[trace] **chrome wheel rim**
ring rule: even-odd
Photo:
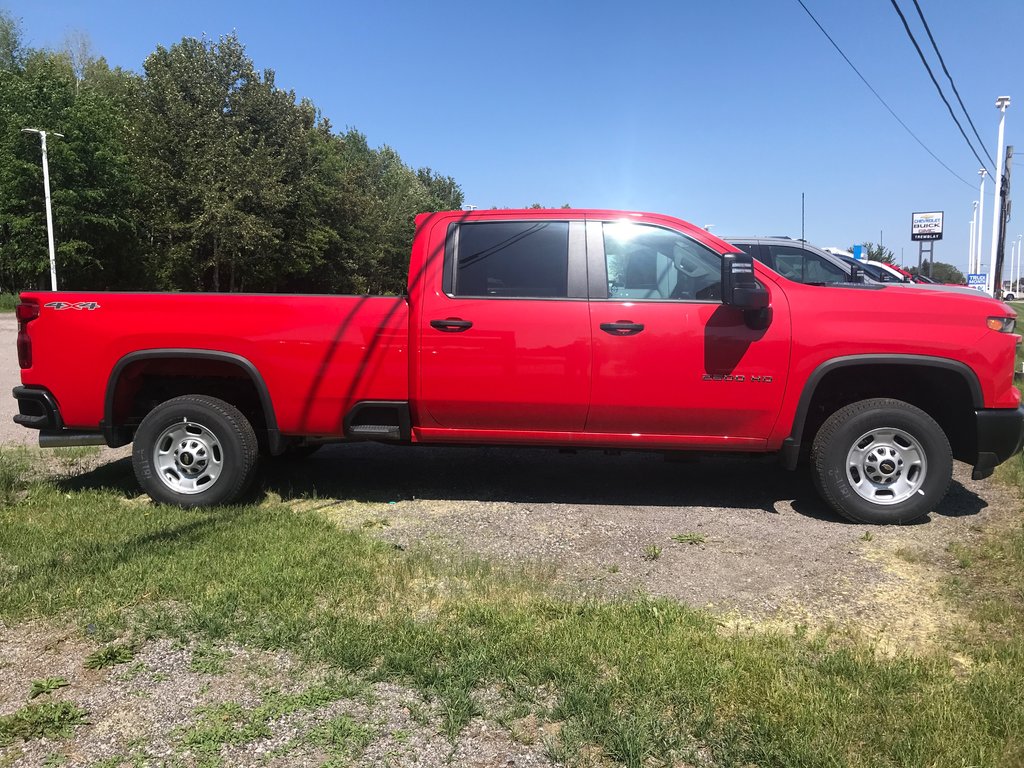
[[[851,486],[860,497],[875,504],[890,505],[901,503],[922,491],[927,472],[927,461],[924,449],[916,438],[906,431],[892,427],[883,427],[868,431],[855,441],[847,454],[846,473]]]
[[[153,453],[153,463],[161,480],[165,486],[176,493],[192,495],[205,492],[217,482],[224,467],[222,446],[220,440],[214,432],[205,426],[196,422],[185,420],[165,428],[156,441]]]

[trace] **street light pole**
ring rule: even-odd
[[[1024,235],[1018,235],[1017,250],[1017,258],[1016,281],[1016,285],[1019,286],[1021,269],[1022,246],[1024,246]]]
[[[992,236],[990,256],[990,273],[987,283],[990,295],[995,296],[997,289],[1002,287],[994,285],[996,268],[997,250],[997,242],[999,235],[999,219],[1001,214],[1002,178],[1002,161],[1005,125],[1005,112],[1010,103],[1010,96],[1002,96],[997,98],[995,104],[1001,115],[999,124],[996,160],[996,175],[994,179],[995,192],[994,197],[994,206],[992,222]]]
[[[983,226],[984,216],[984,197],[985,179],[987,174],[987,170],[983,168],[978,171],[980,178],[978,209],[978,224],[976,230],[976,256],[975,258],[976,272],[980,273],[982,269],[982,255]]]
[[[43,171],[45,206],[51,281],[51,290],[57,291],[57,281],[55,259],[55,246],[53,228],[51,198],[48,165],[47,132],[42,130],[30,128],[23,128],[22,132],[39,134],[41,141],[42,165]],[[63,138],[62,134],[52,132],[53,136]]]
[[[973,201],[973,207],[971,224],[970,229],[968,273],[975,273],[974,264],[974,249],[977,225],[978,205],[977,201]]]

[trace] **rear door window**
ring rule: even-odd
[[[465,297],[522,298],[566,298],[568,294],[568,256],[569,222],[535,221],[497,221],[462,224],[459,228],[453,295]]]

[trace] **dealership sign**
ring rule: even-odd
[[[933,240],[941,240],[943,227],[943,212],[938,212],[912,213],[912,241]]]

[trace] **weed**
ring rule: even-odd
[[[645,547],[642,556],[644,560],[653,561],[659,559],[662,553],[662,548],[654,543]]]
[[[872,541],[875,537],[871,531],[866,531],[861,538],[861,541],[868,542]]]
[[[428,726],[430,723],[430,718],[429,703],[415,700],[407,700],[402,704],[408,711],[410,717],[413,721],[421,726]]]
[[[97,670],[116,665],[130,662],[134,659],[137,651],[133,645],[122,643],[113,643],[98,649],[85,658],[84,666],[88,669]]]
[[[0,718],[0,746],[9,744],[18,738],[26,741],[42,738],[66,738],[70,736],[74,726],[86,723],[86,712],[75,704],[65,701],[55,702],[49,701],[41,703],[30,704],[11,714]]]
[[[43,768],[57,768],[68,764],[69,759],[66,755],[55,752],[47,755],[41,764]]]
[[[331,755],[332,761],[327,764],[341,764],[344,758],[352,759],[358,757],[374,739],[375,735],[374,729],[357,721],[349,715],[341,714],[310,730],[304,737],[307,742],[325,749]]]
[[[365,529],[379,528],[390,527],[390,520],[387,518],[373,518],[367,520],[362,523],[362,527]]]
[[[43,679],[33,681],[30,690],[29,698],[34,699],[41,695],[51,693],[61,688],[69,685],[68,681],[62,677],[48,677]]]
[[[208,642],[202,642],[193,651],[190,665],[191,671],[209,675],[223,675],[226,671],[226,661],[233,656],[230,652],[219,648]]]
[[[615,574],[620,572],[620,566],[616,564],[612,564],[607,567],[608,573]]]
[[[22,450],[0,447],[0,503],[7,505],[13,504],[21,491],[27,487],[30,468],[30,464],[27,453]]]
[[[927,550],[919,548],[905,547],[901,547],[895,551],[895,556],[903,560],[908,563],[915,564],[926,564],[932,562],[932,556]]]
[[[959,568],[964,569],[970,568],[974,563],[975,553],[970,547],[958,542],[950,542],[947,546],[946,551],[953,556]]]
[[[706,543],[706,537],[702,534],[694,532],[688,532],[675,535],[671,538],[674,542],[690,545],[700,545]]]
[[[56,459],[62,470],[66,474],[72,474],[81,469],[86,459],[97,455],[100,449],[95,446],[69,446],[54,449],[52,456]]]

